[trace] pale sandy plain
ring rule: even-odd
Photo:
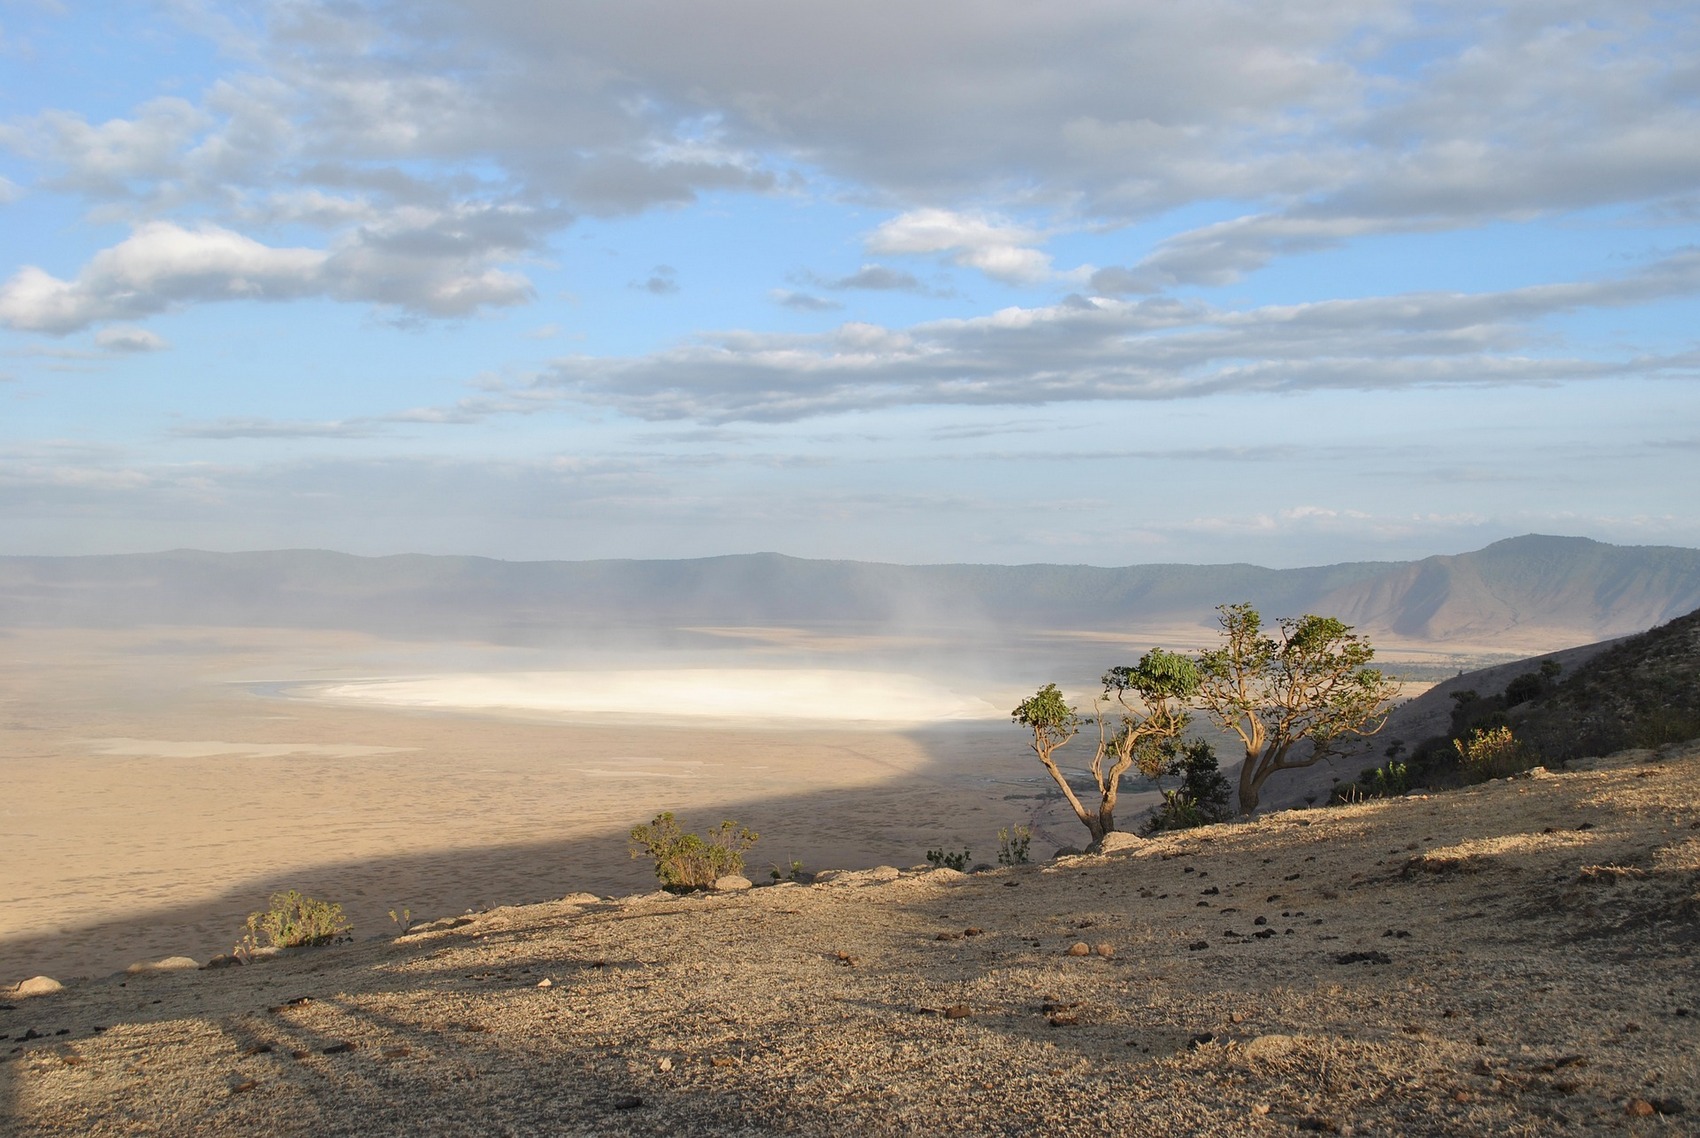
[[[253,966],[105,978],[41,997],[8,997],[0,1016],[0,1123],[18,1136],[105,1134],[922,1135],[1663,1135],[1693,1134],[1700,1103],[1700,747],[1582,762],[1573,771],[1431,796],[1287,813],[1155,839],[1119,853],[973,874],[888,867],[734,895],[581,897],[496,910],[392,939],[301,952]]]
[[[701,828],[730,816],[762,833],[750,872],[801,859],[807,868],[911,862],[938,844],[992,860],[999,826],[1037,821],[1037,851],[1080,840],[1074,819],[1034,811],[1043,777],[1006,714],[1019,695],[874,670],[863,643],[803,644],[778,632],[756,641],[784,651],[730,653],[716,666],[662,670],[643,652],[564,679],[536,654],[479,645],[412,644],[330,633],[180,628],[136,631],[13,630],[0,644],[0,984],[37,974],[92,977],[171,954],[203,959],[232,947],[247,915],[283,887],[343,903],[361,937],[393,931],[391,908],[432,917],[588,890],[606,895],[652,885],[648,864],[630,860],[626,832],[665,809]]]

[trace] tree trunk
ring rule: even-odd
[[[1259,805],[1261,778],[1257,778],[1260,755],[1248,754],[1240,772],[1238,797],[1240,815],[1248,817],[1255,813]]]

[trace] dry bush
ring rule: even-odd
[[[246,933],[238,949],[239,953],[250,953],[263,946],[283,948],[329,944],[353,930],[339,904],[318,901],[292,889],[272,895],[268,911],[251,913],[246,922]]]
[[[1515,737],[1510,727],[1501,726],[1487,730],[1475,729],[1468,740],[1454,739],[1453,744],[1459,756],[1467,781],[1482,782],[1519,773],[1538,765],[1538,756]]]

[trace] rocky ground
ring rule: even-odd
[[[10,1134],[834,1134],[1678,1134],[1700,1126],[1700,746],[1692,744],[1444,794],[1282,814],[1145,841],[1118,853],[982,872],[876,869],[731,894],[588,898],[480,913],[396,938],[294,953],[254,966],[136,973],[0,1002],[0,1127]]]

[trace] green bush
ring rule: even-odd
[[[1026,864],[1030,861],[1029,850],[1032,833],[1030,825],[1018,824],[1010,828],[1002,828],[998,831],[999,841],[998,864],[1006,866]]]
[[[283,948],[331,944],[353,930],[340,905],[314,900],[292,889],[272,895],[268,911],[251,913],[246,922],[246,932],[238,951],[250,953],[263,946]]]
[[[1515,774],[1529,769],[1539,763],[1538,756],[1517,739],[1508,725],[1485,730],[1476,729],[1468,740],[1454,739],[1453,744],[1468,782],[1482,782]]]
[[[1192,828],[1228,820],[1231,816],[1230,785],[1219,769],[1219,764],[1212,746],[1204,740],[1181,744],[1171,743],[1164,747],[1167,758],[1163,773],[1181,778],[1179,789],[1164,791],[1164,801],[1144,827],[1147,834]]]
[[[968,866],[971,853],[966,847],[960,852],[948,852],[942,848],[929,849],[926,855],[927,861],[936,867],[948,868],[964,872]]]
[[[1390,760],[1386,765],[1362,772],[1355,782],[1335,790],[1333,802],[1337,804],[1363,801],[1372,798],[1398,797],[1407,793],[1411,785],[1409,765]]]
[[[755,844],[760,836],[728,819],[702,836],[684,831],[671,812],[663,812],[647,825],[635,826],[630,834],[633,845],[631,857],[650,856],[655,862],[655,873],[663,888],[675,892],[686,892],[707,887],[720,877],[740,873],[744,866],[743,852]]]

